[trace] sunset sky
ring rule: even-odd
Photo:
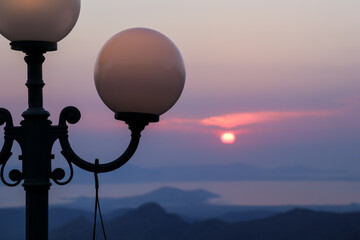
[[[44,68],[44,98],[45,108],[52,114],[51,119],[55,124],[62,108],[69,105],[77,106],[82,113],[82,120],[70,129],[70,140],[78,154],[92,162],[98,156],[103,163],[117,157],[126,146],[129,136],[125,125],[114,120],[113,114],[101,101],[96,92],[93,77],[93,69],[96,57],[102,46],[109,38],[118,32],[133,27],[145,27],[154,29],[168,36],[178,47],[184,59],[187,75],[184,91],[177,104],[167,113],[162,116],[160,123],[152,124],[144,131],[141,144],[130,164],[139,167],[197,166],[243,164],[264,168],[302,167],[319,170],[340,170],[360,174],[360,20],[359,16],[360,0],[230,0],[216,1],[194,0],[154,0],[150,1],[84,0],[78,22],[72,32],[58,44],[58,52],[47,53]],[[22,53],[11,51],[8,40],[0,37],[0,106],[10,110],[17,124],[21,120],[21,112],[26,109],[26,69]],[[357,183],[347,197],[337,202],[360,202],[360,189]],[[236,138],[233,144],[224,144],[220,137],[225,132],[234,134]],[[321,203],[315,199],[308,199],[304,202]]]

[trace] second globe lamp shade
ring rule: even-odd
[[[176,103],[182,92],[185,81],[185,69],[182,57],[179,51],[172,41],[168,39],[165,35],[153,30],[144,28],[134,28],[120,32],[107,41],[100,52],[96,61],[94,74],[95,84],[100,97],[107,106],[115,113],[136,113],[160,115],[166,112]]]

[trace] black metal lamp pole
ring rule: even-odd
[[[19,126],[14,126],[10,112],[4,108],[0,108],[0,125],[5,124],[4,144],[0,153],[1,177],[2,182],[9,186],[16,186],[23,180],[23,186],[26,192],[26,240],[48,240],[48,192],[51,185],[50,178],[56,183],[62,185],[69,183],[73,174],[72,163],[87,171],[99,173],[112,171],[124,165],[132,156],[136,150],[139,142],[141,132],[149,122],[157,122],[160,116],[153,114],[127,113],[117,113],[115,118],[125,121],[128,125],[131,132],[131,140],[129,146],[119,158],[107,164],[93,164],[86,161],[77,156],[70,146],[68,139],[67,122],[73,124],[77,123],[80,119],[80,112],[74,107],[68,107],[62,110],[58,125],[52,125],[52,122],[47,118],[51,115],[43,108],[43,98],[42,89],[44,85],[42,77],[42,64],[45,59],[43,54],[48,51],[54,51],[58,48],[56,43],[47,42],[22,41],[20,42],[11,42],[11,49],[26,52],[25,60],[28,67],[28,79],[26,85],[28,89],[28,108],[22,115],[24,119]],[[59,168],[52,170],[51,162],[54,156],[51,152],[54,142],[58,139],[60,141],[62,152],[70,167],[70,175],[67,180],[63,181],[65,175],[65,171]],[[4,169],[8,160],[12,154],[11,149],[14,141],[18,142],[21,148],[22,153],[19,157],[22,162],[22,171],[15,169],[10,171],[9,177],[12,182],[8,182],[4,175]]]

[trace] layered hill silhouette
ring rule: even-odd
[[[130,211],[124,215],[107,222],[106,223],[106,232],[109,239],[134,240],[196,240],[265,240],[356,240],[360,239],[360,213],[334,213],[320,212],[302,209],[296,209],[270,217],[258,220],[244,222],[230,223],[215,219],[190,223],[175,214],[170,214],[157,204],[153,203],[148,203]],[[83,240],[91,238],[92,230],[92,223],[83,218],[79,218],[63,226],[56,229],[51,232],[51,240]],[[97,231],[100,239],[101,232]]]

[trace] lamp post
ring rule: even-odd
[[[99,173],[112,171],[124,165],[133,155],[138,147],[141,131],[151,122],[159,122],[159,116],[171,108],[181,95],[185,79],[185,70],[181,54],[173,43],[165,36],[160,33],[150,29],[138,28],[126,30],[115,35],[104,45],[96,61],[94,75],[96,88],[102,100],[114,113],[117,120],[125,121],[131,132],[131,139],[127,148],[121,156],[113,161],[103,164],[89,162],[79,157],[72,148],[68,140],[68,123],[75,124],[80,120],[80,111],[74,107],[66,107],[61,112],[58,125],[53,125],[49,119],[50,113],[43,108],[43,88],[42,67],[45,52],[57,51],[57,43],[71,31],[77,20],[80,10],[80,0],[0,0],[0,33],[11,42],[11,49],[24,52],[27,65],[28,108],[22,114],[23,119],[19,126],[14,126],[10,111],[0,107],[0,125],[4,125],[4,142],[0,152],[1,180],[6,186],[16,186],[22,182],[26,195],[26,240],[48,240],[48,192],[52,182],[63,186],[71,181],[73,174],[73,164],[82,169],[90,172]],[[61,143],[62,153],[70,168],[70,175],[65,181],[65,171],[60,168],[52,169],[52,146],[57,139]],[[22,170],[14,169],[9,172],[9,181],[5,178],[4,169],[6,164],[12,155],[11,150],[14,141],[18,142],[21,148]]]

